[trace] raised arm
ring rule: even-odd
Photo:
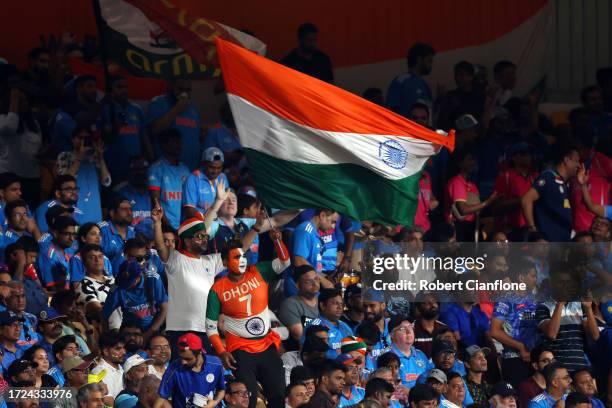
[[[588,189],[588,174],[583,164],[581,164],[578,170],[577,176],[577,180],[580,186],[582,194],[583,201],[588,210],[593,213],[600,217],[605,217],[605,207],[595,204],[592,199],[590,193]]]
[[[158,200],[155,200],[154,207],[151,212],[151,217],[154,222],[154,233],[155,243],[158,254],[160,258],[164,263],[168,261],[169,255],[169,249],[165,246],[164,241],[162,227],[162,221],[164,214],[163,210]]]

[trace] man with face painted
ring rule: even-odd
[[[283,364],[279,354],[280,339],[277,333],[271,328],[270,313],[268,306],[268,285],[280,278],[281,273],[290,265],[288,250],[280,238],[280,231],[274,230],[271,234],[277,255],[274,261],[248,266],[242,243],[232,243],[224,248],[222,254],[223,262],[229,271],[228,275],[216,281],[209,292],[206,313],[206,330],[209,338],[225,367],[233,370],[237,379],[246,385],[251,394],[249,407],[254,408],[257,401],[258,382],[262,384],[270,408],[279,408],[284,406],[284,390],[285,382]],[[224,315],[225,336],[226,342],[225,347],[220,338],[217,327],[220,313]]]

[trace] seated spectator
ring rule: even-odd
[[[103,307],[102,313],[105,320],[109,318],[115,310],[119,308],[122,314],[123,323],[133,323],[138,325],[145,331],[144,335],[146,339],[159,329],[166,319],[168,297],[161,281],[158,277],[149,276],[144,274],[143,267],[135,261],[130,261],[122,263],[116,280],[117,286],[109,294]]]
[[[123,263],[126,262],[134,261],[140,264],[143,268],[146,276],[160,279],[165,270],[163,263],[160,259],[156,251],[149,250],[146,243],[141,237],[129,239],[124,243],[123,253],[115,258],[113,262],[113,270],[118,271]]]
[[[239,381],[234,380],[227,383],[225,396],[223,400],[225,407],[242,408],[248,408],[249,404],[249,399],[251,396],[251,392],[247,388],[245,384]]]
[[[374,344],[371,350],[371,357],[375,359],[386,349],[390,346],[391,341],[388,327],[389,319],[385,318],[385,314],[387,305],[385,301],[383,292],[372,288],[367,288],[362,295],[362,303],[364,311],[364,316],[362,324],[357,329],[359,333],[361,327],[368,323],[374,323],[379,331],[379,338],[378,342]],[[359,337],[363,337],[362,335],[358,333]]]
[[[595,406],[589,398],[583,394],[574,392],[567,394],[563,403],[565,408],[590,408]]]
[[[344,407],[356,404],[363,400],[365,394],[365,390],[357,385],[360,383],[359,367],[362,363],[362,360],[349,354],[340,354],[336,359],[336,361],[342,364],[346,367],[345,384],[339,399],[339,407]]]
[[[399,357],[394,352],[386,352],[378,357],[376,363],[379,368],[387,368],[391,370],[392,380],[390,383],[394,385],[394,391],[391,402],[391,407],[393,408],[399,405],[405,404],[409,393],[409,389],[403,385],[400,376],[400,372],[401,362]]]
[[[160,379],[152,375],[147,375],[141,380],[138,395],[138,402],[136,406],[141,407],[150,408],[154,407],[154,405],[158,397],[158,391],[160,384]]]
[[[502,381],[495,384],[492,388],[490,394],[489,401],[490,407],[495,408],[516,408],[517,406],[518,398],[517,393],[512,385],[508,383]]]
[[[465,348],[465,354],[464,363],[468,374],[465,377],[465,382],[475,404],[479,407],[487,408],[488,404],[488,397],[490,394],[492,388],[483,377],[487,372],[487,355],[492,351],[487,348],[481,348],[475,345]]]
[[[234,119],[233,118],[229,102],[225,102],[219,110],[219,125],[208,130],[205,137],[203,146],[205,150],[211,147],[215,147],[221,150],[227,159],[228,164],[233,165],[238,164],[243,154]]]
[[[345,323],[340,320],[343,310],[343,302],[340,292],[334,289],[322,289],[319,293],[318,301],[319,313],[319,318],[312,320],[306,325],[305,329],[312,325],[322,325],[328,328],[329,332],[327,342],[330,348],[327,354],[327,358],[334,359],[340,354],[341,340],[346,337],[353,335],[352,331]]]
[[[81,282],[76,283],[76,287],[77,303],[84,305],[86,315],[95,316],[96,320],[101,321],[102,308],[114,282],[114,278],[106,275],[104,267],[104,261],[105,257],[100,246],[91,244],[87,244],[79,251],[84,263],[85,276]],[[121,316],[115,315],[109,318],[109,327],[116,328],[120,325]]]
[[[122,396],[132,396],[137,399],[141,382],[148,372],[148,365],[151,360],[146,360],[141,356],[137,354],[133,354],[132,356],[128,357],[123,365],[124,379],[125,388],[117,395],[116,402]]]
[[[35,364],[35,379],[34,388],[54,388],[59,385],[53,377],[49,373],[49,369],[50,367],[47,352],[41,345],[34,345],[25,351],[23,358]]]
[[[38,322],[36,316],[26,312],[26,300],[25,289],[23,283],[16,281],[12,281],[7,284],[9,291],[9,296],[5,300],[6,307],[8,311],[13,313],[18,317],[22,327],[20,337],[17,343],[17,346],[25,350],[38,343],[42,338],[36,330]]]
[[[76,205],[83,213],[81,222],[96,222],[102,219],[100,191],[100,186],[109,187],[112,181],[111,177],[103,157],[104,147],[102,140],[94,137],[87,128],[76,127],[71,133],[72,151],[65,151],[59,154],[56,165],[58,175],[70,175],[76,178],[78,190],[84,193],[79,195]]]
[[[373,378],[367,382],[365,390],[365,398],[368,400],[374,400],[378,402],[383,407],[389,406],[394,389],[392,384],[380,378]]]
[[[153,98],[149,104],[146,116],[146,122],[153,137],[158,138],[160,147],[164,150],[164,133],[168,131],[176,132],[183,141],[182,148],[179,144],[175,157],[187,166],[187,172],[196,170],[202,149],[201,142],[201,120],[198,108],[191,97],[192,93],[192,84],[190,79],[172,79],[167,82],[167,93]],[[178,228],[179,219],[176,225],[172,224],[174,228]],[[179,206],[180,204],[180,193],[179,195]]]
[[[172,356],[170,345],[166,336],[157,333],[150,338],[146,352],[147,354],[152,360],[151,364],[149,366],[149,374],[154,376],[161,380],[167,368]]]
[[[431,349],[433,341],[433,333],[437,330],[448,326],[438,320],[439,316],[439,301],[435,292],[421,292],[417,294],[415,306],[419,316],[414,322],[415,342],[414,346],[425,354],[429,358],[431,358]]]
[[[126,360],[135,354],[139,355],[145,360],[149,358],[148,354],[143,350],[144,341],[143,334],[142,330],[139,325],[132,323],[126,323],[121,326],[119,332],[124,342],[126,351],[125,358]]]
[[[361,293],[361,283],[348,285],[343,293],[346,310],[340,320],[344,321],[354,332],[363,319],[363,309]]]
[[[17,359],[11,363],[7,371],[7,375],[9,382],[13,387],[22,388],[26,388],[34,386],[35,382],[35,363],[28,360],[22,359]]]
[[[302,383],[292,383],[287,386],[285,394],[285,404],[286,408],[297,408],[308,402],[309,400],[308,392],[306,386]]]
[[[201,339],[192,332],[179,337],[178,346],[180,358],[170,364],[162,379],[159,390],[159,397],[155,406],[171,399],[173,407],[185,408],[194,405],[212,404],[216,406],[225,397],[226,387],[221,360],[215,356],[205,354]],[[212,381],[204,381],[210,377]]]
[[[79,196],[79,189],[77,186],[77,180],[73,175],[60,175],[54,180],[53,195],[53,199],[45,201],[36,209],[35,218],[41,232],[47,232],[49,228],[46,219],[46,214],[51,207],[58,206],[65,208],[78,223],[82,225],[84,213],[76,206]]]
[[[108,386],[108,396],[115,398],[125,388],[123,376],[124,372],[122,365],[124,360],[125,352],[125,345],[119,334],[115,332],[109,331],[101,334],[99,341],[99,347],[101,354],[95,366],[91,371],[92,374],[98,374],[105,369],[106,375],[102,381]]]
[[[152,208],[150,195],[147,186],[147,175],[149,166],[149,162],[142,156],[136,156],[131,158],[129,165],[129,176],[128,180],[115,186],[114,191],[118,194],[125,197],[129,200],[132,207],[133,215],[132,225],[135,226],[141,222],[150,218]]]
[[[286,56],[281,61],[282,64],[311,76],[327,82],[333,83],[334,79],[332,63],[328,55],[317,48],[318,38],[318,29],[313,23],[304,23],[298,27],[297,33],[298,47],[294,49]]]
[[[418,376],[426,371],[427,363],[427,358],[424,353],[413,346],[414,342],[414,331],[412,323],[405,318],[397,316],[392,318],[388,325],[391,342],[390,350],[398,356],[400,360],[400,366],[399,373],[402,384],[409,388],[415,385]]]
[[[70,277],[69,276],[69,261],[74,253],[73,244],[76,237],[76,228],[78,225],[75,220],[70,217],[65,217],[61,216],[56,218],[54,223],[51,228],[53,239],[50,243],[41,247],[41,252],[38,259],[38,270],[40,274],[41,283],[49,291],[54,292],[69,288]]]
[[[314,373],[305,366],[299,366],[290,371],[290,379],[289,384],[303,384],[306,388],[306,396],[310,399],[315,392],[315,385],[316,385]]]
[[[546,383],[546,390],[529,401],[528,408],[553,408],[557,402],[562,399],[569,390],[572,379],[567,369],[561,363],[553,362],[546,366],[543,373]]]
[[[304,326],[308,325],[310,321],[319,317],[318,302],[317,295],[320,289],[319,277],[311,265],[303,265],[298,267],[294,267],[293,274],[293,279],[297,284],[298,294],[294,296],[286,298],[282,303],[279,309],[278,317],[283,325],[288,328],[292,342],[287,342],[293,344],[295,348],[303,333]]]
[[[580,369],[572,372],[572,387],[573,391],[581,394],[589,398],[593,408],[604,408],[604,403],[595,396],[597,391],[595,384],[595,380],[592,375],[589,369]],[[566,405],[567,407],[567,400]]]
[[[36,259],[39,253],[39,247],[35,240],[31,237],[22,237],[15,243],[6,247],[6,260],[8,271],[11,276],[12,280],[20,282],[23,284],[26,300],[26,304],[25,311],[36,316],[42,310],[48,305],[48,296],[42,287],[35,267]]]
[[[13,173],[4,172],[6,173],[0,173],[0,227],[4,232],[8,225],[8,221],[5,215],[5,209],[7,204],[16,200],[20,200],[22,197],[22,190],[20,177]],[[27,210],[28,216],[31,217],[31,213],[28,207]]]
[[[21,323],[18,316],[11,312],[7,311],[2,311],[0,314],[0,349],[3,355],[2,362],[2,369],[6,371],[15,360],[19,360],[23,354],[23,349],[17,346],[21,333]]]
[[[530,400],[545,391],[546,387],[546,381],[543,372],[546,366],[555,360],[552,352],[542,346],[538,346],[531,350],[530,359],[534,374],[520,383],[517,388],[519,399],[520,407],[527,407]]]
[[[65,378],[62,371],[62,363],[67,359],[74,357],[79,356],[79,352],[75,337],[71,335],[65,335],[55,341],[52,346],[52,351],[51,355],[47,354],[48,360],[49,358],[51,368],[48,370],[48,374],[55,380],[60,387],[65,384]]]
[[[333,408],[337,406],[337,400],[341,395],[345,385],[346,367],[342,364],[334,360],[325,360],[320,370],[320,375],[317,387],[315,393],[310,399],[308,403],[304,405],[304,408]]]
[[[447,408],[457,408],[466,407],[463,402],[466,396],[465,389],[465,385],[464,381],[458,373],[452,372],[447,376],[448,385],[447,383],[446,391],[443,393],[444,398],[441,402],[440,406]]]
[[[56,364],[55,359],[55,354],[53,351],[53,345],[62,335],[62,321],[66,316],[59,313],[53,308],[47,307],[45,310],[41,311],[38,317],[38,327],[42,338],[39,342],[40,345],[44,347],[47,352],[50,363],[52,366]]]
[[[20,199],[17,199],[5,205],[4,212],[6,219],[7,225],[3,232],[0,232],[0,261],[4,261],[4,251],[7,246],[17,241],[23,236],[33,236],[36,240],[40,239],[41,234],[34,220],[28,215],[29,211],[26,202]]]
[[[97,353],[98,331],[95,326],[100,324],[92,319],[91,324],[84,311],[83,305],[76,305],[76,293],[72,291],[63,291],[55,294],[51,300],[51,306],[55,311],[53,315],[58,314],[62,316],[62,335],[71,335],[75,336],[80,356],[87,356],[91,353]]]
[[[411,408],[433,408],[437,406],[438,401],[438,397],[435,390],[431,387],[425,384],[417,384],[411,390],[409,397],[409,403]]]
[[[168,129],[159,134],[159,142],[162,152],[162,157],[150,166],[148,172],[148,187],[151,197],[153,203],[159,202],[163,209],[164,213],[164,225],[170,225],[173,229],[178,229],[181,219],[181,209],[183,184],[189,176],[189,169],[180,161],[182,141],[180,132],[175,129]]]
[[[86,245],[101,245],[102,239],[100,227],[94,223],[85,223],[79,227],[76,241],[78,245],[78,252],[71,257],[69,264],[69,271],[72,284],[83,281],[85,275],[85,271],[82,258],[81,259],[80,250]],[[111,263],[107,256],[104,254],[104,273],[108,276],[113,276],[113,271]]]
[[[478,345],[484,346],[487,341],[487,333],[490,329],[490,325],[488,317],[481,310],[479,305],[474,302],[457,302],[451,304],[442,312],[440,320],[449,326],[453,331],[456,339],[465,346]]]
[[[214,204],[219,186],[225,188],[230,185],[226,176],[223,172],[224,156],[223,152],[217,147],[209,147],[202,153],[201,166],[188,176],[183,185],[182,205],[185,219],[194,217],[196,212],[203,214]]]
[[[108,206],[109,220],[100,223],[99,225],[102,238],[100,245],[103,250],[105,255],[113,262],[118,257],[122,255],[125,242],[130,239],[135,238],[135,231],[131,224],[133,219],[132,207],[130,202],[127,198],[120,196],[116,196],[111,199]]]
[[[86,360],[78,356],[68,358],[62,362],[62,373],[66,380],[64,384],[65,387],[70,387],[79,388],[87,385],[89,369],[92,365],[92,361]]]

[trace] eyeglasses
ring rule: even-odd
[[[443,359],[450,359],[451,357],[455,357],[456,353],[454,352],[442,352],[441,355]]]
[[[411,325],[410,327],[406,326],[401,326],[403,327],[396,327],[398,328],[394,329],[394,332],[405,332],[403,333],[413,332],[414,330],[414,329]]]
[[[203,241],[208,240],[209,236],[206,234],[196,234],[191,238],[194,240]]]
[[[248,391],[239,390],[237,391],[230,392],[230,395],[237,395],[241,397],[251,398],[251,393],[252,392]]]

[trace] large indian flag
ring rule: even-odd
[[[425,162],[443,146],[454,147],[454,133],[442,135],[418,125],[388,110],[332,85],[283,66],[227,41],[217,39],[217,50],[229,100],[242,144],[246,152],[251,172],[262,200],[266,205],[276,208],[331,208],[358,220],[369,220],[392,224],[411,225],[416,210],[420,174]]]

